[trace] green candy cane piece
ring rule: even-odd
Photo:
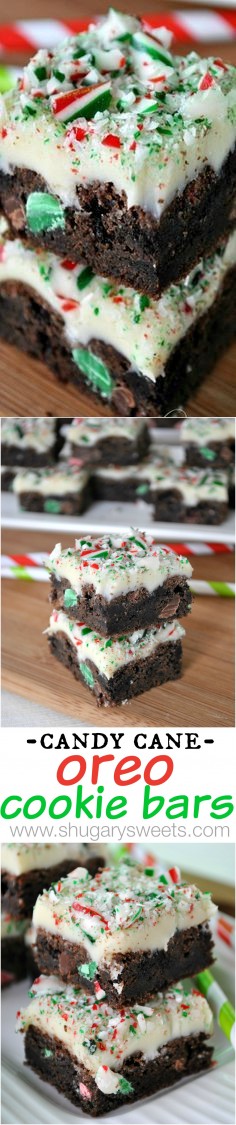
[[[215,460],[216,456],[216,452],[207,447],[202,447],[201,449],[200,447],[200,452],[204,458],[210,461],[211,461]]]
[[[87,665],[86,663],[82,662],[80,664],[80,670],[85,681],[91,689],[94,685],[94,678],[93,674],[91,670]]]
[[[76,348],[72,351],[73,359],[77,365],[86,376],[89,382],[105,397],[109,398],[115,384],[111,377],[107,366],[96,356],[87,350],[80,348]]]
[[[65,608],[68,608],[73,607],[77,605],[77,596],[75,592],[71,589],[67,588],[64,593],[64,604]]]
[[[124,1093],[132,1093],[134,1089],[134,1088],[130,1082],[122,1076],[120,1077],[119,1078],[119,1087],[123,1094]]]
[[[28,228],[35,234],[48,230],[53,230],[59,227],[64,229],[65,221],[63,207],[58,199],[46,192],[32,192],[28,197],[26,205],[26,212]]]
[[[93,980],[95,976],[97,969],[97,964],[95,961],[91,961],[88,963],[84,963],[79,965],[78,967],[78,971],[81,975],[90,980]]]

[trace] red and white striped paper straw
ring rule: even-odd
[[[165,11],[145,16],[145,24],[155,29],[164,25],[171,31],[175,40],[188,43],[192,41],[206,43],[212,41],[216,43],[232,42],[236,36],[236,14],[234,9],[220,8],[201,8],[201,10],[179,10],[172,12]],[[43,20],[18,20],[11,24],[0,24],[0,52],[5,55],[13,53],[35,53],[40,47],[54,48],[66,35],[86,30],[89,20],[68,21],[64,20]]]
[[[235,927],[234,920],[230,921],[219,914],[216,921],[216,932],[218,937],[226,944],[231,948],[235,949]]]

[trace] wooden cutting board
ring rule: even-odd
[[[182,679],[145,693],[125,706],[98,709],[94,697],[87,687],[75,681],[70,673],[51,656],[43,631],[48,625],[49,613],[47,584],[8,579],[2,581],[3,601],[2,654],[2,681],[3,687],[28,699],[67,715],[73,724],[77,721],[85,725],[114,726],[119,725],[119,729],[125,726],[177,726],[198,729],[199,724],[205,726],[226,726],[234,724],[234,600],[206,597],[196,597],[192,613],[186,620],[186,637],[184,641],[184,666]]]

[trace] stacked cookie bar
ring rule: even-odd
[[[60,460],[60,454],[64,441],[56,419],[44,418],[4,418],[1,423],[1,455],[2,459],[1,486],[3,491],[11,489],[21,501],[22,506],[33,511],[43,511],[47,513],[82,514],[91,503],[92,497],[90,482],[90,475],[83,463]]]
[[[3,844],[1,850],[1,962],[3,975],[3,983],[9,983],[13,980],[20,980],[30,971],[35,977],[36,961],[34,931],[32,931],[32,917],[34,905],[38,895],[61,875],[65,876],[71,869],[74,863],[82,863],[93,874],[104,865],[103,853],[100,845],[95,848],[91,845],[73,844],[54,845],[50,844],[35,844],[27,845]]]
[[[212,1051],[207,1039],[213,1032],[212,1014],[206,1000],[196,989],[179,982],[179,976],[191,976],[212,964],[213,945],[209,921],[216,910],[209,895],[203,894],[195,887],[182,883],[171,886],[153,868],[124,863],[117,867],[106,868],[92,879],[84,869],[77,869],[39,896],[34,911],[33,919],[36,935],[37,960],[42,974],[32,987],[28,1009],[20,1014],[20,1030],[24,1030],[26,1060],[41,1077],[52,1083],[76,1105],[95,1116],[159,1090],[210,1065]]]
[[[61,545],[57,544],[48,560],[51,580],[51,600],[54,606],[47,632],[51,651],[74,675],[77,680],[84,680],[94,693],[98,704],[110,704],[122,703],[147,689],[179,676],[181,671],[183,628],[179,619],[187,614],[191,607],[191,596],[187,580],[191,577],[192,566],[184,556],[177,555],[167,547],[159,547],[153,538],[140,532],[132,532],[128,538],[102,536],[97,540],[93,537],[76,540],[75,549],[61,550]]]
[[[140,20],[112,10],[78,36],[72,36],[53,50],[40,50],[25,69],[16,91],[2,98],[0,146],[0,204],[9,227],[3,231],[0,267],[0,334],[46,361],[59,379],[72,381],[75,387],[86,388],[119,414],[161,415],[185,402],[235,334],[234,295],[236,256],[234,221],[235,169],[235,69],[218,58],[202,59],[194,52],[182,58],[171,53],[169,32],[159,28],[157,36]]]
[[[214,484],[218,484],[219,477],[222,481],[222,470],[227,490],[229,507],[234,510],[235,504],[235,418],[210,418],[196,420],[186,419],[178,425],[180,439],[183,444],[185,466],[193,468],[198,473],[199,468],[207,470],[207,474]]]

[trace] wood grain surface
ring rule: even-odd
[[[86,416],[92,413],[98,416],[110,414],[109,408],[88,394],[83,394],[75,389],[72,384],[59,384],[51,372],[43,365],[24,355],[14,348],[0,343],[0,415],[42,415],[50,414],[70,416],[75,413]],[[236,346],[232,346],[225,354],[194,396],[186,405],[186,415],[191,416],[233,416],[236,411],[235,380]],[[47,0],[31,0],[30,10],[27,14],[29,18],[82,19],[85,13],[84,8],[71,0],[67,0],[66,14],[64,0],[50,0],[50,7]],[[201,54],[220,54],[223,59],[236,62],[236,43],[211,43],[203,44],[178,42],[178,46],[173,48],[184,53],[194,47]],[[137,8],[144,14],[160,10],[167,11],[184,6],[176,2],[166,5],[165,0],[156,5],[144,0],[140,6],[134,0],[124,3],[118,5],[121,10],[137,13]],[[102,0],[98,3],[88,0],[86,7],[86,18],[91,18],[99,12],[106,11],[108,4]],[[22,4],[17,0],[11,0],[7,13],[8,21],[22,18]],[[27,62],[27,55],[18,53],[7,57],[12,64],[22,65]],[[187,8],[194,6],[188,3]],[[0,63],[4,62],[3,54]]]
[[[125,706],[112,708],[98,709],[95,700],[87,687],[76,683],[71,674],[50,655],[43,631],[48,626],[49,608],[47,600],[48,592],[46,584],[8,579],[2,582],[3,617],[2,632],[2,686],[30,700],[68,715],[72,721],[79,720],[84,723],[114,726],[118,723],[124,726],[200,726],[231,726],[234,721],[234,602],[228,599],[201,597],[195,598],[192,613],[185,621],[184,658],[183,675],[181,679],[145,693]],[[7,530],[3,535],[3,553],[46,550],[51,548],[50,535],[24,532],[20,532],[16,542],[16,534]],[[194,559],[194,577],[233,579],[233,555],[219,555]]]

